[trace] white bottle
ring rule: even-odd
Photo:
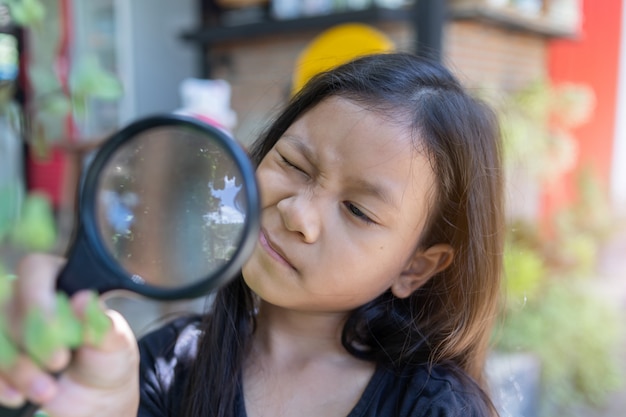
[[[300,0],[271,0],[271,6],[270,13],[273,18],[278,20],[293,19],[299,17],[301,13],[300,4]]]

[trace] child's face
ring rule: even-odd
[[[375,298],[393,286],[408,266],[425,223],[434,185],[434,175],[426,157],[415,150],[407,129],[342,98],[334,97],[324,101],[306,113],[289,128],[259,165],[257,172],[262,198],[261,235],[252,256],[243,269],[244,278],[253,291],[269,303],[298,310],[338,312],[349,311]]]

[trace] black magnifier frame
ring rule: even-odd
[[[109,138],[99,149],[90,164],[79,190],[78,216],[73,243],[67,255],[68,261],[57,282],[57,288],[71,295],[81,289],[93,289],[100,293],[116,290],[127,290],[137,294],[157,300],[167,301],[196,298],[221,286],[234,277],[252,252],[257,240],[260,223],[260,200],[254,168],[245,150],[234,139],[218,128],[188,116],[173,114],[165,114],[147,117],[132,123]],[[214,138],[213,144],[218,145],[233,162],[239,172],[246,204],[245,219],[238,244],[230,258],[199,281],[180,287],[161,287],[139,282],[121,266],[104,244],[104,239],[99,230],[96,215],[100,176],[110,160],[121,147],[138,136],[158,127],[165,127],[189,129],[196,134]],[[85,283],[86,275],[91,282]]]

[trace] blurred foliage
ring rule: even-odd
[[[44,252],[51,251],[56,242],[57,236],[56,224],[52,205],[48,196],[44,194],[36,192],[32,192],[27,194],[22,204],[20,215],[14,221],[10,226],[9,241],[14,247],[26,251],[37,251]]]
[[[43,24],[46,14],[46,9],[43,3],[39,0],[3,0],[2,2],[8,5],[11,11],[11,15],[13,19],[18,25],[26,27],[37,27]]]
[[[18,355],[17,348],[9,341],[4,332],[0,331],[0,366],[4,367],[15,361]],[[10,298],[12,294],[12,285],[11,281],[16,277],[7,272],[5,267],[0,262],[0,306],[3,306]],[[5,317],[3,314],[0,318],[0,330],[6,328]]]
[[[587,223],[588,215],[574,207],[566,216],[558,216],[560,225],[555,236],[548,238],[538,230],[537,225],[522,221],[512,222],[504,254],[506,301],[501,325],[496,328],[493,341],[498,350],[508,352],[531,351],[540,358],[542,365],[541,416],[568,415],[571,410],[583,405],[601,406],[610,393],[623,386],[626,381],[620,363],[619,349],[626,343],[626,335],[619,306],[594,291],[593,281],[599,247],[605,234],[603,221],[596,230]]]
[[[31,94],[28,107],[25,111],[26,138],[40,157],[46,155],[50,145],[58,141],[77,138],[67,138],[66,128],[68,119],[76,121],[86,117],[89,102],[93,100],[117,101],[123,94],[122,85],[118,78],[103,67],[95,55],[71,56],[72,62],[66,62],[67,57],[59,57],[62,35],[60,27],[61,17],[58,12],[58,0],[1,0],[10,7],[11,14],[16,23],[24,28],[28,36],[30,53],[27,68]]]
[[[529,298],[534,299],[541,289],[542,282],[546,275],[547,268],[544,260],[538,251],[524,248],[513,240],[509,240],[506,245],[504,256],[504,269],[506,273],[506,292],[507,308],[512,309],[523,308]]]
[[[55,306],[53,312],[45,312],[41,309],[36,307],[27,312],[23,325],[23,338],[21,347],[35,360],[39,362],[44,362],[59,349],[74,349],[86,343],[98,345],[102,342],[104,337],[111,327],[111,321],[100,306],[100,302],[96,294],[92,295],[88,302],[82,320],[77,316],[70,303],[68,296],[58,291],[56,295]],[[18,355],[18,349],[15,343],[10,339],[6,317],[2,316],[0,320],[0,365],[4,367],[10,367],[14,365]],[[3,292],[0,307],[4,307],[5,303],[11,298],[11,286],[6,284],[14,277],[6,274],[0,276],[0,288]]]
[[[540,296],[529,297],[524,305],[509,309],[496,340],[500,350],[509,352],[530,351],[540,358],[542,365],[542,382],[540,411],[542,416],[571,415],[571,411],[584,405],[602,406],[610,393],[622,387],[624,383],[618,353],[624,341],[623,328],[618,309],[599,295],[594,294],[587,282],[573,277],[565,282],[550,279],[543,282]]]
[[[545,80],[538,80],[508,96],[498,106],[502,132],[505,142],[505,164],[510,170],[522,166],[536,179],[541,182],[556,178],[572,168],[577,158],[577,149],[576,142],[569,131],[588,120],[595,107],[595,96],[592,90],[581,84],[564,84],[555,86]]]
[[[21,183],[16,180],[8,183],[0,184],[0,243],[8,236],[12,229],[16,218],[17,219],[22,206],[22,197],[23,191]]]
[[[598,294],[593,284],[600,246],[611,234],[612,215],[606,191],[590,169],[581,169],[577,174],[577,201],[550,219],[552,228],[550,233],[540,229],[539,219],[510,219],[504,257],[506,302],[503,307],[502,323],[494,331],[494,346],[501,352],[533,352],[542,362],[541,399],[539,406],[541,416],[572,415],[573,410],[581,406],[600,407],[609,394],[626,383],[620,363],[619,349],[626,341],[626,335],[619,307]],[[499,108],[505,146],[505,164],[509,171],[522,170],[532,174],[526,179],[541,184],[560,178],[562,174],[571,170],[577,161],[576,143],[569,130],[588,120],[594,107],[594,95],[586,86],[569,84],[555,87],[544,81],[539,81],[509,96]]]

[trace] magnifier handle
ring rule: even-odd
[[[120,288],[119,284],[115,279],[115,275],[110,270],[108,265],[104,264],[94,252],[94,249],[88,244],[83,231],[79,230],[67,254],[67,261],[57,277],[56,285],[56,289],[65,293],[70,297],[80,290],[92,290],[101,293],[114,289]]]

